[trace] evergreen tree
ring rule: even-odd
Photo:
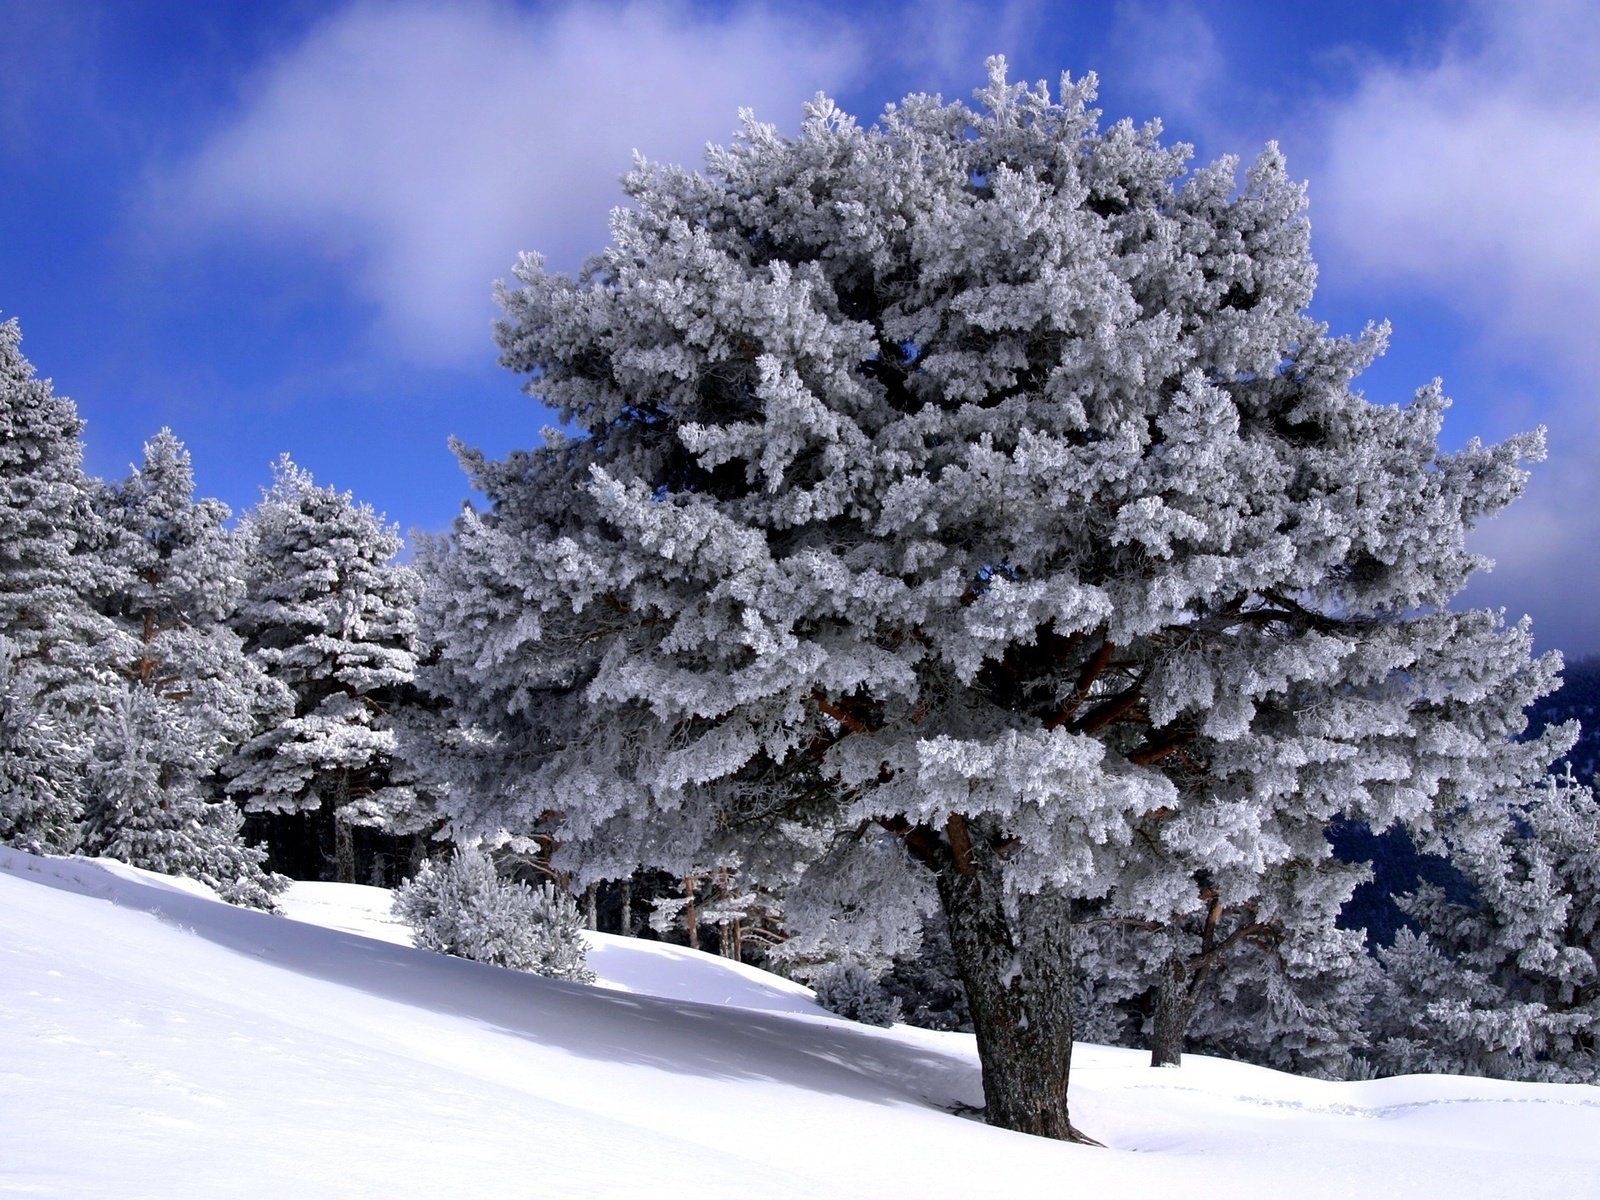
[[[1366,974],[1362,933],[1338,928],[1340,913],[1367,869],[1335,861],[1316,815],[1285,805],[1279,816],[1273,857],[1259,864],[1237,864],[1219,888],[1215,848],[1200,840],[1166,835],[1164,815],[1140,825],[1144,862],[1074,919],[1082,933],[1079,974],[1098,1005],[1140,1003],[1142,1038],[1154,1066],[1178,1066],[1196,1021],[1212,1051],[1224,1043],[1232,1056],[1328,1074],[1362,1042],[1359,1027],[1351,1022],[1349,986]],[[1207,799],[1198,797],[1193,808],[1202,813]]]
[[[135,655],[120,667],[125,677],[159,697],[169,708],[167,725],[174,733],[165,746],[152,749],[163,755],[163,770],[209,786],[224,757],[259,729],[286,716],[292,700],[282,684],[268,678],[245,653],[242,638],[228,625],[244,595],[243,550],[225,527],[231,511],[217,499],[197,499],[190,455],[170,430],[164,429],[146,445],[142,465],[122,484],[102,490],[99,505],[110,535],[104,558],[115,587],[104,602],[104,611],[128,633]]]
[[[289,881],[264,870],[265,851],[244,845],[240,838],[243,816],[232,802],[207,802],[196,777],[173,748],[189,744],[192,734],[178,705],[162,699],[155,689],[132,682],[124,686],[112,711],[100,716],[85,786],[90,800],[85,842],[90,850],[152,871],[198,879],[230,902],[271,910],[276,896]]]
[[[40,703],[36,684],[15,643],[0,634],[0,841],[41,852],[67,853],[76,847],[79,837],[82,755],[79,740],[66,735],[59,724]]]
[[[1565,1082],[1600,1083],[1600,853],[1600,804],[1591,788],[1568,775],[1542,780],[1517,805],[1464,809],[1443,831],[1451,861],[1473,885],[1469,901],[1454,900],[1438,887],[1425,885],[1400,902],[1423,932],[1401,931],[1391,947],[1379,951],[1385,977],[1374,1007],[1377,1035],[1376,1064],[1387,1073],[1429,1071]]]
[[[251,812],[313,815],[316,829],[333,832],[338,880],[355,881],[352,825],[370,825],[398,834],[412,833],[433,823],[430,798],[398,751],[394,723],[396,709],[412,702],[416,667],[415,573],[392,562],[403,543],[368,505],[356,503],[349,493],[319,486],[285,455],[274,467],[274,484],[242,523],[248,549],[245,595],[234,623],[254,661],[293,696],[293,713],[248,741],[228,765],[230,790]],[[302,862],[301,869],[315,870],[320,864]]]
[[[21,353],[21,334],[16,320],[0,322],[0,635],[9,638],[30,672],[40,696],[68,724],[86,728],[94,713],[108,704],[117,684],[115,665],[129,657],[127,638],[93,606],[106,587],[107,575],[101,556],[105,533],[91,505],[92,485],[82,471],[81,421],[71,400],[55,395],[48,380],[36,379],[33,367]]]
[[[888,993],[899,1000],[903,1021],[918,1027],[946,1031],[972,1032],[971,1018],[947,934],[940,920],[924,921],[920,942],[916,949],[896,956],[881,982]]]
[[[875,975],[863,967],[854,963],[834,965],[818,976],[813,984],[817,1002],[828,1011],[861,1023],[882,1027],[892,1026],[901,1016],[900,1000],[885,989]]]
[[[244,589],[239,557],[224,524],[230,513],[218,500],[196,500],[190,456],[167,429],[146,444],[143,464],[120,486],[102,488],[97,500],[107,537],[101,560],[107,581],[101,608],[124,632],[133,657],[118,666],[127,682],[112,708],[95,722],[88,778],[86,848],[151,870],[200,878],[231,900],[267,909],[285,881],[261,871],[264,852],[246,847],[239,838],[243,817],[231,800],[212,796],[223,757],[250,736],[258,720],[283,713],[288,697],[246,658],[240,638],[226,624]]]
[[[1431,386],[1402,408],[1369,403],[1351,384],[1383,346],[1384,332],[1334,339],[1306,314],[1315,276],[1300,189],[1270,147],[1239,183],[1232,159],[1186,174],[1187,148],[1162,146],[1158,126],[1098,128],[1093,79],[1048,90],[1009,84],[997,59],[976,108],[913,95],[868,129],[819,99],[792,140],[748,117],[735,146],[711,150],[705,172],[638,164],[605,252],[570,280],[525,257],[499,333],[504,362],[576,431],[498,463],[464,451],[463,465],[491,503],[428,553],[427,615],[440,644],[430,681],[460,719],[451,816],[466,832],[559,823],[559,860],[579,875],[624,848],[666,871],[736,859],[751,881],[778,880],[797,936],[824,936],[805,916],[808,892],[890,928],[913,928],[931,896],[943,915],[974,1023],[990,1122],[1047,1136],[1073,1137],[1066,1099],[1072,1037],[1070,921],[1075,905],[1114,893],[1127,916],[1161,922],[1212,905],[1247,914],[1271,869],[1326,857],[1322,827],[1341,811],[1380,827],[1489,795],[1545,769],[1548,743],[1514,744],[1524,702],[1550,686],[1556,663],[1530,660],[1527,629],[1446,606],[1480,562],[1462,547],[1466,529],[1519,494],[1538,436],[1444,454],[1437,446],[1446,399]]]

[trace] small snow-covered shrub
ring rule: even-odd
[[[573,899],[546,882],[538,890],[498,877],[492,862],[478,850],[463,849],[445,863],[425,862],[416,876],[397,889],[393,903],[394,914],[412,927],[416,946],[481,962],[576,982],[593,982],[594,976],[585,965],[587,947],[581,936],[582,920]]]
[[[857,964],[832,967],[816,979],[813,986],[819,1004],[830,1012],[866,1024],[884,1027],[893,1025],[900,1015],[900,1000],[889,995],[875,977]]]

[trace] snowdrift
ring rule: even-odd
[[[910,1029],[874,1030],[825,1015],[798,984],[693,951],[597,935],[590,961],[601,986],[563,984],[414,950],[387,915],[387,892],[370,888],[296,884],[282,918],[225,906],[199,887],[102,860],[38,858],[0,847],[0,1194],[63,1197],[620,1197],[691,1193],[701,1198],[1151,1196],[1177,1191],[1248,1197],[1600,1197],[1600,1088],[1426,1076],[1336,1085],[1194,1056],[1179,1070],[1152,1071],[1139,1053],[1083,1045],[1074,1060],[1075,1120],[1109,1148],[1064,1146],[990,1128],[954,1113],[982,1101],[971,1038]]]

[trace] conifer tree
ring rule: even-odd
[[[1477,800],[1545,769],[1550,745],[1513,743],[1523,698],[1549,688],[1556,663],[1530,659],[1526,629],[1446,606],[1480,562],[1463,548],[1467,528],[1518,495],[1541,438],[1440,452],[1444,397],[1434,385],[1400,408],[1368,402],[1351,384],[1383,346],[1384,330],[1336,339],[1307,314],[1315,276],[1301,190],[1271,146],[1239,182],[1232,159],[1189,172],[1187,148],[1163,146],[1158,126],[1099,128],[1092,78],[1048,89],[1010,84],[998,59],[975,107],[914,95],[866,129],[820,98],[793,139],[747,117],[734,146],[711,149],[704,172],[636,164],[606,252],[568,279],[525,257],[498,333],[504,361],[574,431],[497,463],[464,451],[463,465],[489,501],[429,552],[428,620],[440,643],[430,682],[460,718],[451,817],[464,833],[560,822],[559,861],[579,874],[623,845],[666,871],[736,858],[751,882],[793,879],[785,914],[800,923],[804,892],[823,893],[890,929],[935,897],[970,1004],[991,1123],[1069,1138],[1073,905],[1116,891],[1130,914],[1165,921],[1216,895],[1227,910],[1258,902],[1264,871],[1320,853],[1309,842],[1341,811],[1380,826]]]
[[[285,455],[274,467],[274,483],[244,520],[241,533],[248,541],[246,592],[234,623],[255,663],[293,695],[293,713],[248,741],[229,764],[229,789],[251,812],[312,815],[316,828],[333,832],[337,879],[354,881],[353,825],[373,825],[395,833],[411,833],[432,822],[431,800],[396,747],[395,709],[412,702],[416,667],[415,574],[392,561],[403,545],[397,531],[348,493],[320,486]]]
[[[95,722],[87,785],[86,848],[148,869],[200,878],[232,900],[267,908],[280,881],[260,870],[264,852],[245,847],[239,838],[243,817],[233,802],[221,795],[217,772],[226,755],[251,735],[258,720],[269,720],[287,710],[287,692],[269,679],[245,656],[241,640],[226,623],[244,591],[240,556],[224,525],[230,510],[216,500],[197,500],[189,454],[167,429],[147,443],[142,464],[122,485],[101,488],[97,503],[107,532],[101,560],[108,581],[101,609],[124,631],[133,656],[118,666],[127,683],[112,708]]]
[[[92,507],[92,485],[82,471],[81,421],[71,400],[55,395],[49,381],[36,378],[32,364],[21,354],[21,331],[15,319],[0,323],[0,635],[10,639],[27,668],[42,701],[56,710],[57,719],[84,727],[107,704],[117,685],[116,665],[127,657],[128,639],[94,607],[108,580],[100,557],[105,533]]]
[[[39,851],[65,853],[75,849],[79,839],[82,761],[81,740],[69,736],[40,702],[36,684],[15,643],[0,634],[0,841]]]
[[[242,544],[227,531],[228,506],[215,499],[196,499],[191,456],[170,430],[163,429],[146,445],[142,465],[120,485],[102,490],[100,505],[110,534],[105,559],[118,586],[105,603],[105,611],[127,631],[136,655],[121,667],[124,676],[175,706],[174,716],[186,732],[169,767],[204,781],[214,775],[223,756],[256,732],[257,726],[274,722],[287,712],[291,700],[284,685],[268,678],[244,652],[243,641],[229,624],[244,596],[244,556]]]
[[[263,870],[266,851],[243,844],[240,835],[244,816],[231,801],[208,802],[195,773],[174,748],[191,744],[194,730],[179,707],[140,682],[125,684],[112,710],[99,716],[86,781],[89,815],[86,825],[86,843],[90,850],[148,870],[196,879],[213,888],[226,901],[269,910],[288,880]]]
[[[445,861],[427,861],[419,872],[395,891],[394,913],[413,928],[416,946],[473,960],[573,982],[590,983],[596,978],[586,965],[587,945],[582,936],[582,920],[572,897],[544,880],[536,887],[499,877],[493,859],[475,847],[463,847]]]
[[[1400,902],[1422,931],[1402,930],[1392,946],[1379,951],[1384,977],[1374,1008],[1378,1039],[1375,1061],[1387,1073],[1427,1071],[1563,1082],[1600,1083],[1600,804],[1591,788],[1567,774],[1534,784],[1512,805],[1465,808],[1446,825],[1441,839],[1452,863],[1472,883],[1473,895],[1465,902],[1451,899],[1437,886],[1425,885]]]

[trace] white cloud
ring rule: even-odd
[[[1119,66],[1118,79],[1121,85],[1136,89],[1155,104],[1154,114],[1209,134],[1226,133],[1221,106],[1216,103],[1219,86],[1226,77],[1226,62],[1216,37],[1204,14],[1195,8],[1171,2],[1161,3],[1130,0],[1118,5],[1111,30],[1110,46]]]
[[[438,362],[480,358],[487,350],[491,282],[508,274],[519,250],[540,249],[564,269],[605,244],[607,211],[623,199],[616,182],[635,148],[654,159],[698,163],[706,140],[726,140],[743,105],[765,118],[791,124],[814,91],[836,89],[856,72],[860,43],[813,13],[802,23],[759,8],[719,18],[697,15],[683,6],[642,1],[626,5],[578,4],[533,15],[504,5],[356,4],[334,14],[260,73],[237,114],[162,182],[152,212],[169,236],[271,237],[290,253],[317,253],[348,263],[354,295],[372,306],[398,358]]]
[[[1465,600],[1506,606],[1513,617],[1532,611],[1540,644],[1584,652],[1600,651],[1600,558],[1594,551],[1600,535],[1600,414],[1592,382],[1600,364],[1595,325],[1600,309],[1600,9],[1585,3],[1490,4],[1475,5],[1456,33],[1419,62],[1371,65],[1327,116],[1324,165],[1313,176],[1313,222],[1320,252],[1345,286],[1395,285],[1461,314],[1475,344],[1471,356],[1497,381],[1525,372],[1541,380],[1537,418],[1528,412],[1524,394],[1482,398],[1497,429],[1542,422],[1550,426],[1551,460],[1534,468],[1528,495],[1476,532],[1471,545],[1497,560],[1495,572],[1474,582]],[[1486,384],[1468,379],[1457,384],[1486,394]]]
[[[1600,301],[1600,9],[1574,2],[1484,6],[1433,61],[1419,66],[1382,66],[1369,72],[1329,121],[1327,159],[1315,189],[1318,235],[1331,235],[1338,253],[1373,275],[1416,285],[1482,321],[1485,332],[1524,352],[1559,355],[1576,363],[1599,364],[1592,324]]]

